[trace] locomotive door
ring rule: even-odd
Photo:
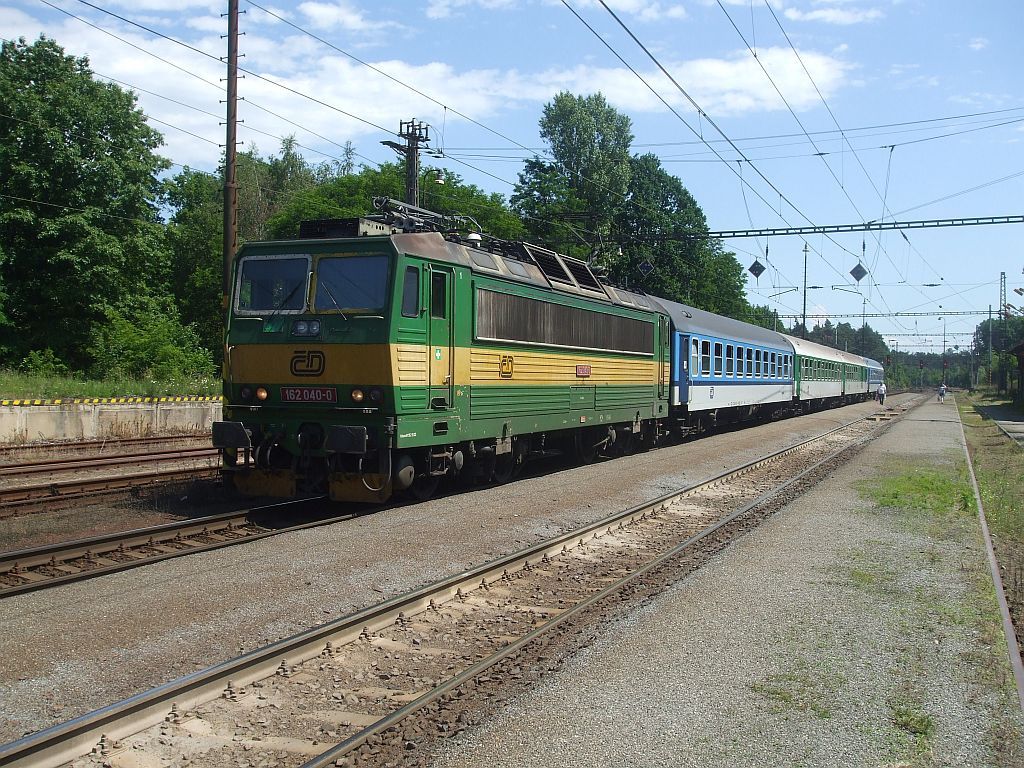
[[[667,317],[661,316],[659,320],[659,336],[657,360],[658,370],[658,399],[664,399],[669,397],[668,391],[670,374],[670,348],[671,334]]]
[[[689,337],[677,332],[674,335],[674,349],[672,381],[674,389],[671,405],[684,405],[689,403],[689,386],[692,369],[696,367],[696,363],[691,362],[689,353],[690,343]]]
[[[446,409],[451,407],[454,384],[454,357],[452,325],[454,301],[453,292],[453,273],[451,269],[430,265],[428,272],[429,277],[428,331],[429,399],[429,407],[433,409]]]

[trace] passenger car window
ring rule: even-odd
[[[725,375],[728,377],[732,377],[734,373],[734,358],[735,350],[733,345],[726,345],[725,362],[726,365],[725,370]]]
[[[702,363],[701,370],[703,376],[711,376],[711,343],[707,340],[702,340]]]
[[[716,377],[721,377],[723,372],[723,344],[720,342],[716,342],[714,346],[715,357],[714,364],[714,373]]]

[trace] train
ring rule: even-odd
[[[301,223],[298,239],[245,243],[234,258],[225,340],[223,420],[213,423],[213,445],[221,450],[224,481],[243,495],[284,497],[325,494],[334,501],[384,503],[397,494],[429,499],[444,478],[499,484],[514,478],[529,459],[567,453],[583,464],[720,428],[842,405],[872,398],[885,373],[877,361],[602,281],[586,262],[536,245],[488,237],[465,220],[380,198],[372,215]]]

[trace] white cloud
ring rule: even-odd
[[[616,12],[647,22],[665,19],[684,19],[688,16],[683,4],[670,2],[663,3],[656,0],[607,0],[608,5]],[[463,10],[477,6],[482,10],[505,10],[517,7],[521,4],[521,0],[428,0],[426,14],[428,18],[437,19],[449,18]],[[576,0],[574,6],[580,9],[595,7],[600,8],[596,0]],[[558,4],[556,0],[540,0],[548,4]]]
[[[197,16],[191,17],[186,21],[186,25],[190,28],[202,32],[220,34],[226,34],[227,30],[227,20],[217,15],[215,16]]]
[[[850,25],[873,21],[884,17],[884,13],[876,8],[862,9],[824,8],[808,11],[802,11],[795,8],[787,8],[784,12],[785,17],[793,21],[818,22],[840,25]]]
[[[106,5],[110,7],[116,7],[136,13],[150,11],[165,12],[177,12],[187,8],[205,8],[212,13],[220,13],[225,11],[226,7],[222,8],[222,4],[208,0],[111,0]]]
[[[299,12],[303,14],[314,27],[320,29],[340,28],[345,30],[363,32],[402,26],[394,21],[369,18],[347,0],[334,0],[334,2],[303,2],[298,7]]]
[[[982,37],[974,37],[968,42],[968,47],[975,51],[979,51],[987,48],[989,44],[989,39]]]
[[[243,67],[251,72],[241,83],[239,141],[256,143],[262,153],[277,151],[278,137],[294,133],[299,142],[337,156],[341,150],[310,132],[342,144],[348,140],[373,145],[410,116],[457,131],[462,119],[436,104],[326,48],[304,34],[256,23],[245,37]],[[124,25],[108,25],[117,35],[138,46],[139,50],[71,19],[44,21],[12,9],[0,9],[0,20],[6,35],[34,40],[43,30],[63,45],[70,55],[87,55],[95,72],[203,110],[197,111],[143,92],[138,101],[148,115],[183,129],[154,125],[167,139],[160,152],[176,162],[207,170],[217,168],[223,142],[224,64]],[[371,64],[483,123],[494,124],[516,112],[531,114],[562,89],[585,94],[600,90],[617,108],[630,113],[664,113],[665,107],[625,68],[595,66],[586,62],[531,70],[529,59],[519,62],[523,69],[481,68],[469,69],[442,62],[415,63],[394,59]],[[785,109],[753,58],[739,51],[723,57],[688,60],[662,57],[666,66],[711,116],[758,113]],[[758,55],[797,111],[817,105],[817,95],[789,48],[765,48]],[[825,97],[848,85],[852,65],[828,53],[800,52]],[[182,22],[174,35],[216,57],[223,55],[224,45],[214,12],[194,15],[192,30]],[[693,114],[682,95],[653,68],[643,74],[677,109]],[[344,4],[307,3],[306,8],[328,9],[320,18],[343,11]],[[201,80],[143,53],[149,51],[188,70]],[[257,105],[295,120],[301,128],[261,111]],[[303,98],[295,92],[314,96],[320,103]],[[324,158],[308,151],[311,162]]]
[[[427,0],[426,17],[433,19],[443,19],[450,18],[462,9],[477,5],[484,10],[510,9],[517,4],[516,0]]]

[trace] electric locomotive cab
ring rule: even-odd
[[[229,308],[224,368],[224,421],[213,424],[213,444],[222,450],[225,475],[239,491],[251,495],[293,496],[300,493],[327,493],[332,476],[354,471],[367,478],[365,495],[374,501],[382,488],[379,449],[388,444],[388,429],[392,429],[391,360],[388,342],[388,314],[394,302],[396,252],[388,236],[258,243],[243,246],[235,262],[233,291]]]

